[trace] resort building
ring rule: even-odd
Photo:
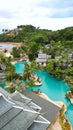
[[[47,61],[47,60],[51,59],[51,55],[46,55],[48,54],[41,52],[43,51],[39,51],[38,56],[38,58],[36,58],[36,62],[43,66],[45,66]]]
[[[72,58],[73,57],[73,53],[68,53],[68,58]]]
[[[57,60],[57,61],[63,57],[61,56],[55,56],[55,60]]]
[[[1,88],[0,89],[0,130],[47,130],[47,129],[55,120],[59,113],[60,109],[61,108],[57,105],[42,98],[35,94],[31,92],[26,91],[22,94],[16,91],[15,92],[11,94],[9,93],[5,90]]]
[[[46,44],[45,47],[45,48],[50,49],[51,47],[51,45],[50,44]]]

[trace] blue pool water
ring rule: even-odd
[[[0,87],[5,88],[6,84],[4,83],[0,83]]]
[[[72,125],[73,128],[73,104],[72,106],[70,102],[65,96],[66,92],[70,89],[69,88],[67,84],[49,75],[47,72],[43,71],[37,71],[36,74],[40,77],[42,81],[42,85],[39,87],[34,87],[34,90],[38,90],[36,89],[40,88],[41,92],[45,93],[45,94],[53,100],[56,101],[63,101],[66,105],[67,107],[66,116]],[[17,74],[18,73],[23,73],[24,68],[24,64],[26,64],[26,62],[20,62],[15,64]]]
[[[16,69],[16,73],[19,73],[17,74],[22,73],[23,73],[24,69],[24,65],[28,62],[18,62],[14,64],[14,65]]]

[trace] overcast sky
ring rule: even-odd
[[[66,27],[73,26],[73,0],[0,0],[0,33],[1,31],[1,30],[6,28],[11,29],[16,28],[18,24],[19,25],[26,25],[31,24],[37,27],[48,29],[55,30],[61,29]]]

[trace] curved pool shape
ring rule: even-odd
[[[73,128],[73,104],[72,106],[70,102],[65,96],[66,92],[69,91],[69,88],[67,84],[49,75],[47,72],[43,71],[37,71],[37,75],[41,78],[42,82],[42,84],[40,88],[41,92],[45,93],[45,94],[53,100],[56,101],[63,101],[66,105],[67,107],[66,116],[71,124]]]
[[[66,115],[68,119],[72,125],[73,128],[73,104],[72,106],[70,102],[65,96],[66,92],[70,89],[69,88],[67,84],[49,75],[47,72],[43,71],[37,71],[36,74],[40,77],[42,81],[42,85],[40,87],[41,93],[42,91],[44,93],[53,100],[58,101],[62,101],[66,104],[67,108]],[[24,68],[24,64],[26,64],[26,62],[18,62],[20,63],[16,63],[14,66],[16,67],[16,72],[19,73],[23,73]],[[36,87],[35,85],[34,90],[37,90],[39,87]]]
[[[14,65],[16,69],[16,73],[21,74],[19,73],[23,73],[24,69],[24,65],[28,63],[24,61],[25,62],[21,61],[23,62],[18,62],[14,64]]]

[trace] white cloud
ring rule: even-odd
[[[40,28],[45,28],[55,30],[70,26],[73,26],[73,20],[72,13],[73,9],[71,4],[71,0],[70,2],[67,0],[0,0],[0,29],[5,28],[16,28],[17,25],[20,25],[31,24],[35,26],[40,26]],[[62,3],[63,1],[64,3],[64,4]],[[69,4],[69,9],[68,7]],[[69,19],[68,17],[69,15]]]

